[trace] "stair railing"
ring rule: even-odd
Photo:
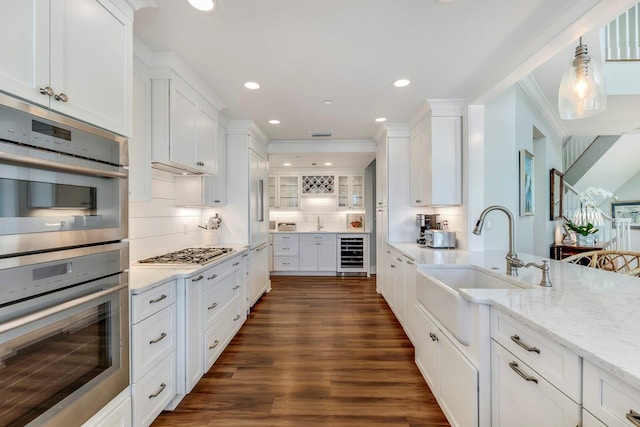
[[[589,208],[588,220],[593,223],[599,230],[597,234],[597,241],[607,243],[602,249],[609,250],[629,250],[631,233],[630,228],[631,220],[627,218],[613,218],[597,207],[591,208]],[[578,197],[580,193],[569,184],[564,182],[563,209],[563,216],[570,219],[574,218],[584,212],[585,208]]]
[[[606,47],[606,61],[619,61],[640,60],[640,6],[637,4],[621,15],[612,21],[605,27]]]

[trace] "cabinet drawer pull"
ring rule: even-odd
[[[196,164],[198,165],[196,166],[201,166],[201,167],[205,165],[205,163],[200,161],[199,160]]]
[[[149,399],[155,398],[156,397],[162,393],[166,387],[166,385],[165,383],[161,383],[160,388],[157,392],[150,395],[149,394]]]
[[[630,409],[629,413],[626,414],[626,418],[635,426],[640,426],[640,413],[637,412],[632,409]]]
[[[401,258],[397,258],[397,261],[402,262],[403,260]]]
[[[210,347],[209,345],[209,349],[213,349],[218,346],[219,342],[218,340],[215,340],[213,344]]]
[[[413,265],[415,263],[412,261],[407,261],[405,262],[409,265]]]
[[[149,344],[154,344],[159,342],[164,339],[167,335],[165,332],[162,332],[160,336],[157,338],[149,341]]]
[[[150,304],[157,303],[167,298],[167,296],[166,294],[162,294],[161,296],[155,299],[148,300]]]
[[[207,280],[212,280],[218,277],[218,275],[217,274],[213,274],[213,275],[207,278]]]
[[[430,338],[431,336],[432,341],[439,341],[439,340],[436,334],[433,333],[429,333]]]
[[[423,201],[421,200],[415,200],[416,203],[420,203]]]
[[[209,305],[208,310],[210,310],[214,309],[219,305],[217,304],[219,303],[215,302],[210,306]]]
[[[396,268],[396,266],[392,264],[389,266],[392,268]]]
[[[233,290],[238,290],[240,287],[240,285],[237,285],[233,287]]]
[[[239,265],[241,263],[238,262],[236,262],[231,265],[234,266],[234,267]]]
[[[540,350],[538,348],[529,346],[520,341],[520,337],[516,334],[510,337],[512,341],[522,348],[530,352],[535,352],[539,354],[540,354]]]
[[[192,282],[196,282],[201,280],[205,277],[202,275],[197,276],[199,277],[193,278],[191,280]]]
[[[240,319],[241,316],[240,315],[236,315],[234,319],[233,320],[234,322]]]
[[[388,250],[387,249],[386,253],[390,254],[392,253]]]
[[[283,247],[282,250],[284,251],[289,250],[291,249],[287,247]]]
[[[529,376],[527,375],[518,368],[518,364],[515,362],[510,362],[509,365],[513,371],[514,371],[520,376],[527,381],[531,381],[537,383],[538,383],[538,381],[535,377]]]
[[[246,253],[241,256],[243,257],[248,257],[248,253]]]

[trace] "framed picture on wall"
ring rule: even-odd
[[[363,214],[347,214],[347,230],[357,230],[361,231],[364,230],[364,219],[365,215]]]
[[[529,216],[534,215],[535,188],[534,187],[534,155],[526,150],[521,148],[520,153],[520,159],[519,163],[520,167],[520,183],[519,187],[520,209],[520,216]]]
[[[550,220],[553,221],[562,219],[563,205],[563,198],[564,188],[563,173],[554,168],[550,169]]]
[[[626,201],[622,202],[611,202],[612,216],[614,218],[627,218],[631,219],[630,227],[633,229],[640,229],[640,201]]]

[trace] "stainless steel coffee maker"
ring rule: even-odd
[[[434,230],[438,228],[437,220],[438,214],[416,214],[416,226],[419,227],[419,236],[417,240],[417,244],[422,246],[426,245],[425,234],[426,230]]]

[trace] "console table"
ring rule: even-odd
[[[599,242],[592,245],[582,246],[577,243],[567,243],[555,244],[551,246],[550,251],[550,258],[556,260],[560,260],[567,257],[580,253],[597,250],[603,250],[607,246],[609,242]]]

